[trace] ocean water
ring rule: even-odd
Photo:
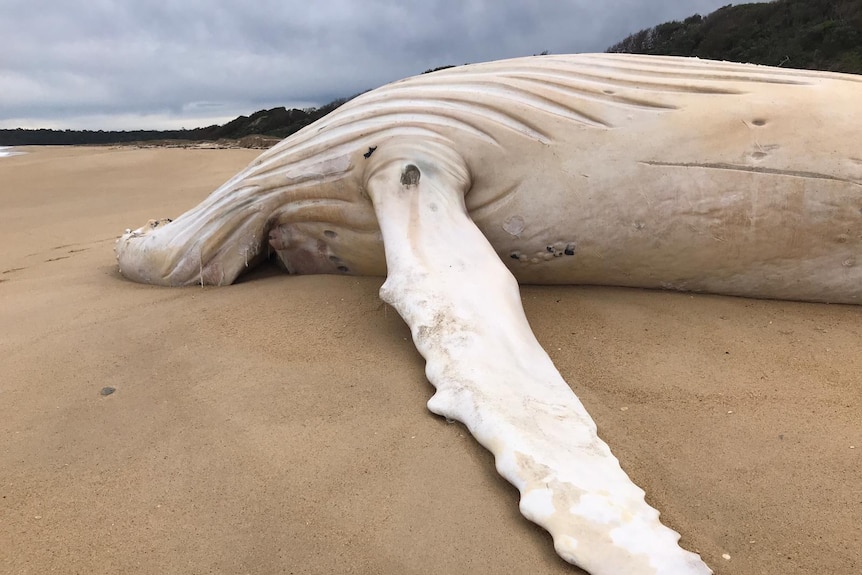
[[[22,152],[14,150],[14,148],[7,146],[0,146],[0,158],[7,157],[23,154],[27,152]]]

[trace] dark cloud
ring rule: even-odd
[[[441,0],[435,1],[319,0],[315,3],[267,0],[244,4],[228,0],[96,0],[84,4],[58,0],[5,0],[0,29],[0,127],[39,126],[110,128],[194,126],[277,105],[302,106],[317,105],[442,65],[484,61],[533,54],[546,50],[557,53],[601,51],[632,32],[671,19],[680,19],[697,12],[704,15],[725,4],[722,0],[545,0],[537,3],[520,0]]]

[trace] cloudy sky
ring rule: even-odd
[[[0,0],[0,128],[37,127],[84,129],[190,128],[218,123],[265,108],[315,106],[442,65],[484,61],[542,53],[599,52],[637,30],[697,13],[705,15],[730,2],[723,0],[259,0],[87,0]]]

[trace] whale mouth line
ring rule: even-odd
[[[741,165],[742,164],[720,163],[690,163],[647,161],[641,161],[640,164],[649,166],[662,167],[695,168],[755,173],[759,174],[785,176],[789,177],[833,181],[862,187],[862,182],[850,179],[841,178],[822,173],[816,172],[789,170]]]

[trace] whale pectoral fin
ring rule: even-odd
[[[557,552],[568,561],[596,575],[641,574],[707,574],[712,572],[697,556],[678,547],[679,534],[659,523],[659,513],[644,502],[644,492],[629,479],[606,444],[598,437],[595,424],[535,338],[523,312],[517,283],[470,217],[463,201],[470,182],[466,167],[418,152],[388,159],[370,175],[367,185],[383,235],[388,276],[380,291],[381,298],[394,307],[410,327],[415,344],[427,362],[426,375],[437,391],[427,404],[431,412],[463,422],[477,440],[494,454],[498,471],[521,491],[520,512],[552,533]]]

